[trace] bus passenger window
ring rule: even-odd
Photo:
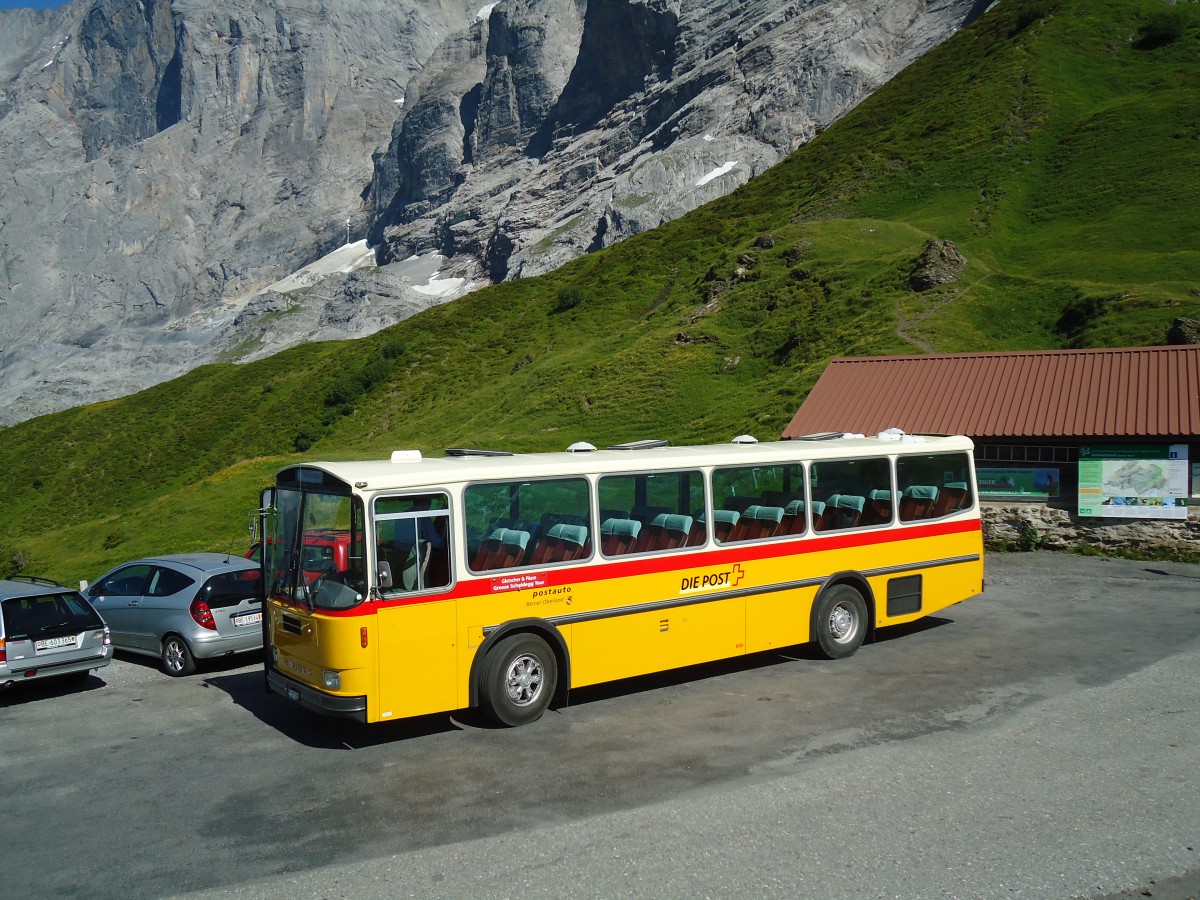
[[[375,500],[375,531],[378,586],[385,595],[423,591],[447,587],[451,582],[449,508],[448,497],[442,493],[411,496],[381,497]]]
[[[897,461],[897,477],[900,490],[899,517],[901,521],[940,518],[972,507],[974,502],[970,488],[970,463],[966,453],[903,455]]]
[[[813,503],[814,528],[823,531],[857,528],[890,523],[891,519],[891,468],[888,458],[872,458],[818,461],[811,464],[810,474]]]
[[[716,514],[714,536],[717,543],[728,543],[802,534],[807,530],[804,511],[805,495],[803,467],[799,464],[756,465],[714,470],[712,478],[712,502]]]
[[[588,558],[592,552],[590,517],[590,490],[587,480],[582,478],[553,479],[486,483],[469,485],[464,493],[468,538],[467,565],[475,572],[576,561]]]
[[[601,552],[605,557],[676,549],[703,544],[707,540],[703,522],[704,506],[703,477],[699,471],[665,471],[600,477],[598,491],[601,510]]]

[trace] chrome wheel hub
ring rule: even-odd
[[[544,675],[540,660],[527,654],[515,659],[509,667],[505,681],[508,698],[515,706],[526,706],[535,701],[542,690]]]
[[[829,624],[832,637],[839,643],[844,643],[853,638],[857,629],[857,619],[854,610],[843,604],[839,604],[833,608],[830,614]]]

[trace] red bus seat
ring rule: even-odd
[[[566,523],[559,523],[550,527],[546,534],[536,547],[529,561],[533,565],[574,560],[584,557],[588,542],[588,530],[586,526]]]
[[[910,485],[902,491],[899,506],[899,516],[902,522],[927,517],[938,497],[938,487],[930,485]]]
[[[503,528],[499,528],[492,533],[479,549],[471,567],[474,571],[484,571],[515,566],[522,562],[530,537],[529,532]]]
[[[628,518],[609,518],[604,520],[601,526],[602,552],[605,556],[623,555],[634,551],[642,526],[637,520]]]
[[[861,524],[868,525],[889,524],[892,519],[892,497],[890,489],[878,489],[872,491],[868,494]]]
[[[939,492],[937,499],[928,517],[937,518],[949,514],[963,508],[967,505],[969,491],[964,483],[947,483]]]
[[[857,495],[838,494],[835,502],[832,496],[827,500],[824,515],[824,527],[828,530],[856,527],[860,524],[865,504],[865,497]]]

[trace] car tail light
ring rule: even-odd
[[[5,641],[0,638],[0,662],[6,662],[6,656]]]
[[[216,630],[215,621],[211,610],[208,604],[203,600],[195,598],[190,605],[189,611],[193,619],[202,627],[212,630]]]
[[[112,642],[111,640],[111,636],[109,627],[105,626],[103,630],[103,638],[102,642],[103,646],[111,646]]]

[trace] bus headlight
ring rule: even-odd
[[[323,673],[323,681],[324,685],[327,689],[336,690],[340,689],[340,673],[335,671],[325,670]]]
[[[279,652],[278,647],[272,645],[270,649],[273,663],[278,663],[279,657]]]

